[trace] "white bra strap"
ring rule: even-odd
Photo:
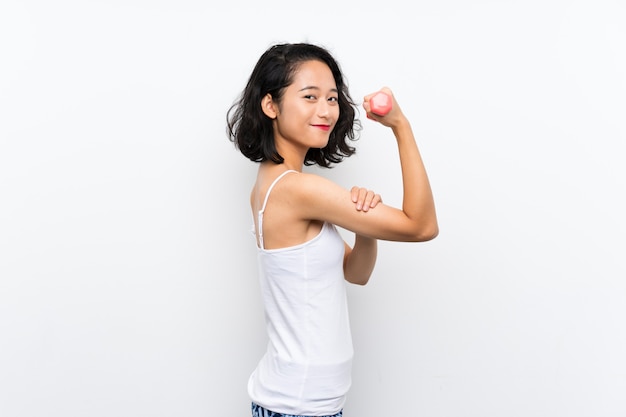
[[[259,243],[261,248],[264,249],[263,232],[263,215],[270,193],[275,185],[282,177],[288,173],[293,172],[298,172],[294,170],[287,170],[279,175],[272,183],[268,189],[262,206],[258,213],[258,222],[257,220],[258,227]]]

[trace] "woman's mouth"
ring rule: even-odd
[[[320,124],[316,124],[312,126],[320,129],[324,131],[326,131],[330,130],[330,125]]]

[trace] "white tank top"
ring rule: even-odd
[[[259,212],[257,225],[259,236],[258,260],[260,284],[269,341],[266,352],[249,378],[248,391],[252,401],[272,411],[290,415],[326,416],[338,413],[344,406],[346,395],[351,384],[351,370],[353,351],[343,270],[344,242],[333,224],[325,223],[317,236],[303,244],[277,249],[265,249],[262,237],[262,218],[269,195],[275,184],[286,174],[293,171],[286,171],[274,180],[267,192],[262,208]]]

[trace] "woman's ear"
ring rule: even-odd
[[[263,98],[261,102],[261,106],[264,113],[267,116],[271,119],[275,119],[277,117],[278,113],[277,104],[273,101],[272,97],[268,92]]]

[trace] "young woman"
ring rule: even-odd
[[[331,166],[356,152],[349,142],[356,139],[356,131],[361,125],[355,117],[357,108],[350,96],[338,63],[325,48],[306,43],[272,45],[259,59],[240,98],[229,110],[227,116],[229,138],[246,157],[259,164],[257,178],[250,195],[258,253],[259,273],[269,341],[267,350],[247,382],[254,416],[341,416],[347,393],[351,383],[351,367],[353,352],[345,290],[346,282],[363,285],[367,283],[375,264],[378,239],[411,242],[427,241],[436,237],[438,228],[434,203],[429,181],[409,122],[389,89],[382,88],[392,99],[392,108],[385,116],[379,116],[371,112],[370,99],[374,94],[365,96],[363,106],[368,118],[391,128],[397,143],[402,171],[403,201],[401,209],[383,204],[379,195],[364,188],[356,187],[348,190],[321,176],[303,172],[303,165]],[[343,241],[335,226],[354,232],[355,239],[352,247]]]

